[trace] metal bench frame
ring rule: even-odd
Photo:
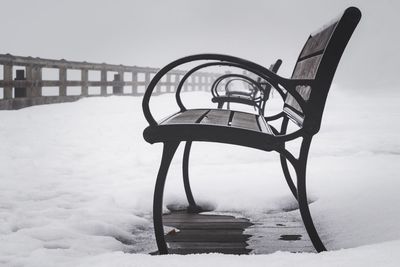
[[[350,7],[338,18],[309,37],[300,54],[292,75],[290,79],[281,77],[260,65],[237,57],[215,54],[202,54],[185,57],[172,62],[160,70],[151,81],[145,93],[142,104],[144,114],[149,125],[144,131],[143,135],[146,141],[150,143],[162,142],[164,144],[161,162],[154,191],[153,216],[156,240],[160,254],[168,254],[168,249],[165,241],[162,218],[163,194],[166,177],[172,159],[178,146],[182,142],[186,142],[183,159],[183,177],[187,196],[191,211],[201,211],[201,207],[196,206],[189,184],[188,165],[191,143],[197,141],[217,142],[245,146],[269,152],[274,151],[279,153],[283,172],[289,187],[299,204],[299,208],[303,222],[314,247],[319,252],[326,250],[315,228],[308,205],[306,189],[306,170],[308,154],[313,136],[319,131],[327,95],[339,61],[346,46],[361,17],[361,13],[356,7]],[[227,111],[222,109],[210,110],[188,110],[183,104],[180,97],[180,92],[186,79],[194,72],[210,66],[231,66],[240,68],[256,75],[270,84],[274,87],[286,92],[283,110],[278,114],[268,117],[257,115],[257,121],[260,131],[255,131],[239,127],[231,127],[231,125],[222,125],[202,124],[201,121],[206,118],[208,112],[219,114]],[[176,100],[180,111],[157,124],[151,113],[149,106],[151,95],[158,82],[171,70],[185,63],[204,60],[211,61],[191,69],[182,79],[176,91]],[[299,154],[297,158],[285,148],[285,143],[298,138],[302,138]],[[182,119],[188,114],[203,114],[194,121],[188,122]],[[298,130],[287,133],[289,120],[300,126]],[[288,168],[288,160],[293,167],[297,178],[297,184],[294,183]],[[279,131],[271,126],[269,122],[280,118],[282,122]],[[241,113],[245,116],[253,116],[254,114]]]

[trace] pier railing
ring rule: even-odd
[[[130,66],[69,61],[63,59],[57,60],[18,56],[0,54],[0,72],[2,67],[3,78],[0,75],[0,110],[18,109],[34,105],[67,102],[75,101],[82,97],[120,95],[140,96],[144,94],[145,89],[158,70],[157,68]],[[207,90],[218,75],[214,73],[197,72],[184,84],[183,91],[196,91]],[[174,92],[185,71],[176,71],[170,73],[157,87],[154,93],[158,94]]]

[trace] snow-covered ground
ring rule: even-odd
[[[231,255],[151,256],[145,254],[156,249],[153,234],[151,215],[153,189],[161,154],[162,144],[150,145],[143,140],[142,131],[147,125],[141,111],[141,98],[129,97],[90,98],[71,103],[37,106],[16,111],[0,111],[0,118],[0,264],[7,266],[185,266],[266,266],[376,266],[398,266],[400,262],[400,193],[399,165],[400,147],[399,127],[400,115],[398,108],[400,93],[393,90],[386,93],[368,91],[360,95],[357,90],[346,90],[333,86],[326,108],[321,131],[313,140],[308,167],[308,189],[312,200],[311,209],[317,228],[330,252],[318,254],[295,254],[280,252],[268,255],[235,256]],[[287,187],[281,172],[278,155],[230,145],[203,143],[194,143],[191,156],[191,180],[195,197],[201,204],[210,206],[221,212],[232,212],[256,220],[270,212],[292,209],[296,204]],[[186,205],[181,178],[181,163],[182,147],[173,161],[167,182],[164,204]],[[159,118],[177,109],[172,95],[153,97],[153,105]],[[187,93],[184,100],[194,104],[211,102],[209,93]],[[271,112],[278,107],[279,102],[271,105]]]

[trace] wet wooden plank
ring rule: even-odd
[[[194,110],[189,110],[179,113],[164,121],[162,124],[191,124],[196,123],[197,120],[202,116],[210,110],[206,109],[192,109]]]
[[[166,235],[166,241],[169,247],[169,253],[176,254],[211,253],[238,254],[248,254],[251,250],[247,249],[247,241],[251,235],[243,234],[244,229],[252,225],[247,218],[236,218],[232,216],[205,214],[191,214],[184,212],[173,212],[170,214],[163,215],[163,221],[164,225],[178,228],[179,232],[172,231]]]
[[[337,24],[336,22],[324,28],[323,28],[316,32],[312,34],[308,40],[307,41],[301,53],[300,58],[301,59],[303,58],[319,52],[322,53],[324,50]]]
[[[207,225],[203,222],[192,223],[190,222],[164,222],[165,225],[171,226],[182,230],[183,229],[243,229],[248,227],[252,225],[251,223],[235,223],[215,222],[207,222]]]
[[[257,116],[254,114],[247,113],[241,112],[234,112],[233,118],[231,124],[231,126],[241,128],[247,129],[255,131],[260,131],[257,120]]]
[[[316,253],[314,248],[310,242],[302,241],[293,241],[273,240],[269,240],[265,241],[265,239],[262,244],[264,245],[255,251],[253,251],[253,253],[258,254],[270,254],[279,251],[283,251],[295,253]]]
[[[246,242],[251,235],[243,235],[239,234],[239,235],[235,234],[235,235],[230,234],[222,229],[218,230],[222,233],[218,234],[207,235],[207,228],[201,231],[205,233],[195,234],[186,234],[184,230],[180,232],[172,234],[166,234],[166,242],[193,242],[193,239],[200,243],[205,242],[231,243],[233,242],[242,243]],[[244,244],[244,249],[246,246]]]
[[[248,222],[248,220],[243,218],[226,217],[216,216],[205,216],[201,217],[197,216],[163,216],[163,221],[166,222],[181,222],[182,220],[190,222],[206,222],[204,223],[211,222],[220,222],[233,223],[244,222]]]
[[[252,223],[248,219],[242,218],[236,218],[233,216],[206,214],[190,214],[183,211],[163,215],[164,225],[173,227],[179,229],[179,232],[173,231],[166,235],[166,239],[169,249],[169,253],[181,254],[206,253],[245,254],[253,253],[260,254],[264,254],[273,253],[277,251],[302,252],[315,252],[315,251],[303,225],[299,212],[283,212],[264,215]],[[250,249],[257,248],[253,251]]]
[[[262,116],[258,115],[257,118],[259,127],[261,131],[261,132],[273,135],[273,131],[272,130],[265,120],[266,119]]]
[[[202,119],[200,123],[203,124],[219,125],[224,126],[228,126],[229,119],[231,111],[227,110],[210,110],[210,112]]]
[[[213,242],[169,242],[169,247],[173,249],[176,248],[184,248],[191,249],[202,248],[206,247],[211,249],[216,248],[233,248],[238,249],[242,248],[247,244],[243,244],[243,242],[225,242],[223,243]]]
[[[189,248],[181,248],[179,249],[171,249],[169,250],[170,254],[178,254],[182,255],[195,254],[212,253],[231,254],[241,255],[246,254],[248,254],[252,251],[248,249],[226,248],[220,248],[216,249],[210,248],[197,248],[193,249]]]
[[[293,79],[314,79],[316,76],[317,71],[320,63],[322,59],[322,55],[318,55],[318,56],[311,57],[299,62],[297,62],[295,69],[292,76]],[[302,95],[305,100],[309,98],[304,95]]]
[[[203,230],[205,229],[185,229],[185,231],[183,231],[182,230],[181,235],[187,236],[204,235],[210,236],[208,235],[222,235],[220,234],[227,235],[242,235],[243,232],[242,229],[216,229],[210,228],[206,231]]]
[[[277,251],[286,251],[299,253],[302,252],[316,252],[303,225],[299,211],[294,212],[282,212],[265,215],[252,222],[255,224],[245,232],[252,235],[252,239],[248,241],[250,247],[256,248],[252,253],[259,254],[266,254],[273,253]]]

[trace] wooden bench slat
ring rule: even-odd
[[[218,109],[195,109],[178,113],[166,119],[161,123],[162,125],[181,124],[189,124],[216,125],[226,127],[232,127],[244,129],[263,133],[273,135],[273,132],[270,127],[266,122],[263,116],[255,114],[242,112],[238,111],[234,111]]]
[[[260,115],[258,116],[257,117],[258,125],[260,128],[261,132],[266,133],[272,135],[274,135],[272,130],[268,124],[267,123],[264,117]]]
[[[260,129],[258,126],[257,119],[255,114],[251,114],[240,112],[234,112],[233,117],[231,124],[231,126],[240,128],[249,129],[255,131],[260,131]]]
[[[298,112],[297,116],[304,117],[303,111],[298,103],[293,97],[292,95],[288,94],[285,101],[285,107],[289,107],[293,110]],[[298,86],[297,85],[296,90],[302,97],[305,101],[308,101],[312,90],[310,86]],[[285,108],[284,111],[286,110]]]
[[[316,76],[317,71],[322,58],[322,55],[318,55],[303,60],[298,62],[297,63],[292,76],[293,79],[314,79]]]
[[[201,121],[200,123],[203,124],[219,125],[224,126],[228,126],[230,115],[231,112],[227,110],[210,110],[207,114]]]
[[[293,108],[295,106],[293,103],[293,106],[285,106],[283,110],[285,112],[289,119],[290,119],[294,122],[300,127],[301,127],[304,121],[304,117],[298,114]],[[297,103],[296,101],[297,106],[300,110],[301,108]]]
[[[337,22],[326,27],[322,28],[311,35],[307,41],[303,49],[299,58],[303,58],[319,52],[323,52],[331,36],[331,35],[337,24]]]
[[[318,70],[322,58],[322,54],[317,56],[314,56],[303,60],[298,62],[297,63],[293,73],[292,78],[297,79],[314,79]],[[293,95],[288,94],[285,101],[285,107],[289,106],[293,110],[298,112],[297,117],[302,119],[295,120],[297,124],[302,125],[303,121],[303,112],[297,101],[291,96]],[[311,90],[312,90],[310,86],[296,86],[296,90],[301,96],[305,101],[309,100],[311,94]],[[284,109],[285,113],[289,109]],[[291,116],[292,120],[295,116]],[[293,114],[288,114],[291,115]]]
[[[192,109],[194,110],[189,110],[179,113],[164,121],[162,124],[190,124],[195,123],[206,113],[210,111],[207,109]]]

